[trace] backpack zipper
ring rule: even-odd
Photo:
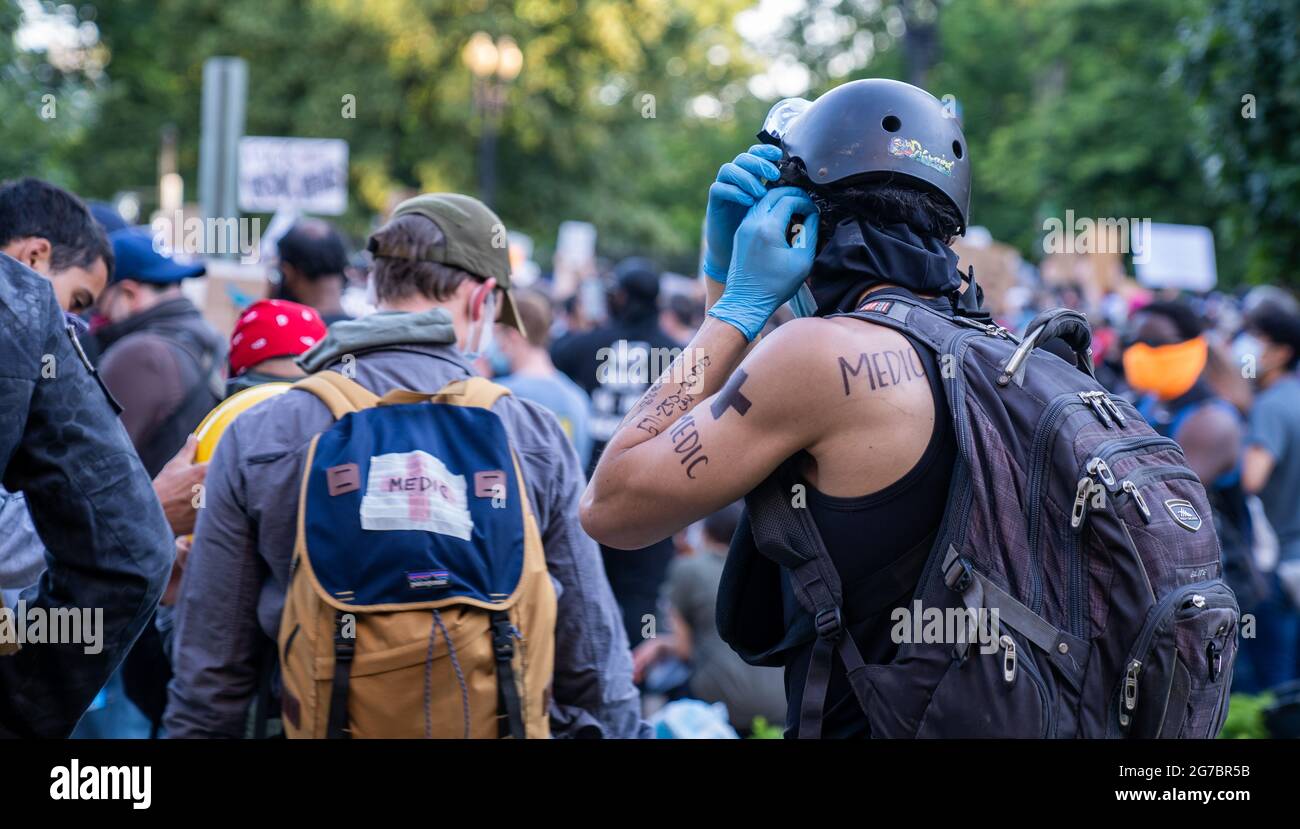
[[[1113,410],[1118,416],[1118,411],[1107,398],[1104,404],[1101,399],[1106,398],[1106,392],[1098,390],[1076,392],[1079,399],[1090,408],[1107,429],[1115,428],[1122,419],[1121,415],[1117,420],[1110,417]]]
[[[1159,435],[1150,435],[1136,438],[1120,438],[1107,441],[1098,446],[1095,455],[1112,465],[1120,458],[1135,454],[1142,450],[1158,447],[1182,450],[1180,445],[1176,441]]]
[[[1056,719],[1051,697],[1046,685],[1032,658],[1022,658],[1013,638],[1005,633],[998,639],[1003,648],[1003,663],[1002,670],[1004,682],[1012,685],[1015,681],[1023,661],[1024,672],[1033,686],[1040,700],[1044,723],[1040,739],[1054,736]]]
[[[1187,585],[1180,589],[1172,590],[1151,608],[1134,646],[1131,650],[1123,681],[1117,691],[1119,716],[1118,721],[1121,729],[1127,729],[1132,721],[1129,713],[1136,710],[1138,699],[1138,680],[1143,663],[1138,657],[1144,658],[1157,629],[1171,607],[1181,600],[1194,603],[1195,597],[1201,597],[1200,609],[1206,605],[1204,594],[1220,586],[1218,581],[1207,581]]]
[[[1081,401],[1076,393],[1064,393],[1053,400],[1041,416],[1033,438],[1030,460],[1030,476],[1028,490],[1028,504],[1030,512],[1028,518],[1028,541],[1031,564],[1031,595],[1030,608],[1036,613],[1042,613],[1042,582],[1039,537],[1041,530],[1042,494],[1043,480],[1047,472],[1047,452],[1056,434],[1057,425],[1069,407],[1086,405]]]
[[[949,395],[949,406],[951,411],[955,413],[955,428],[959,451],[964,461],[970,454],[970,446],[967,438],[968,426],[965,403],[966,386],[964,372],[958,371],[953,376],[956,398],[960,400],[961,405],[953,406],[953,395]],[[964,545],[966,531],[969,525],[969,517],[973,502],[973,492],[968,491],[967,497],[963,497],[957,527],[957,547],[960,551]],[[976,335],[976,331],[958,332],[954,338],[948,353],[952,354],[955,362],[959,364],[966,348],[966,341]]]
[[[1014,682],[1016,674],[1017,660],[1017,653],[1014,641],[1009,635],[1004,634],[1000,637],[999,642],[1003,647],[1004,651],[1003,668],[1003,678],[1006,683],[1010,684]]]
[[[1121,492],[1128,494],[1135,504],[1144,522],[1149,525],[1153,519],[1153,514],[1139,487],[1140,484],[1145,484],[1152,480],[1182,479],[1200,482],[1198,477],[1191,470],[1181,466],[1167,465],[1137,469],[1133,474],[1121,481]]]

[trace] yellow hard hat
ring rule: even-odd
[[[210,412],[202,421],[193,434],[200,440],[194,460],[199,463],[210,461],[215,451],[218,443],[223,433],[239,414],[265,400],[278,395],[291,388],[292,384],[287,382],[272,382],[249,387],[227,398]]]

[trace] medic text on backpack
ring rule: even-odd
[[[311,442],[300,495],[297,536],[279,637],[284,728],[289,737],[548,737],[548,699],[553,665],[556,598],[522,476],[500,419],[489,409],[507,390],[478,377],[455,382],[433,395],[396,390],[380,398],[335,372],[325,371],[296,383],[328,405],[337,422]]]

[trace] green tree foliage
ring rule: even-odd
[[[1266,739],[1270,736],[1266,722],[1266,712],[1275,700],[1270,694],[1251,695],[1243,694],[1231,694],[1228,714],[1223,728],[1219,735],[1219,739]]]
[[[1212,0],[1210,12],[1187,38],[1187,53],[1181,69],[1188,87],[1196,97],[1198,149],[1204,161],[1211,196],[1222,217],[1217,226],[1219,242],[1239,254],[1239,267],[1250,282],[1298,284],[1294,266],[1300,259],[1300,231],[1296,230],[1300,209],[1300,11],[1293,0]]]
[[[50,55],[19,50],[12,35],[17,31],[20,15],[19,6],[7,0],[0,0],[0,180],[25,175],[38,175],[71,187],[78,184],[76,172],[68,163],[72,148],[84,139],[88,122],[94,111],[96,85],[82,70],[88,62],[96,70],[94,51],[70,53],[66,50],[52,61]]]
[[[168,0],[100,0],[96,19],[106,60],[106,79],[45,70],[37,54],[16,52],[10,38],[0,36],[1,176],[29,173],[52,177],[97,198],[154,184],[160,128],[178,127],[181,170],[195,197],[202,60],[215,55],[241,55],[250,66],[249,134],[338,137],[350,141],[352,209],[345,226],[360,236],[397,188],[474,191],[478,129],[462,48],[475,30],[513,37],[524,50],[525,69],[509,89],[499,146],[498,207],[508,225],[534,235],[543,261],[560,220],[596,222],[603,254],[650,252],[680,270],[693,271],[707,187],[718,165],[749,144],[770,102],[757,99],[746,88],[766,56],[793,56],[809,69],[813,94],[854,77],[911,79],[959,106],[975,170],[972,220],[1039,259],[1044,219],[1066,214],[1205,224],[1214,227],[1223,281],[1294,281],[1285,269],[1300,251],[1293,218],[1300,213],[1299,14],[1290,0],[811,0],[765,45],[742,44],[733,19],[754,0]],[[40,120],[40,95],[58,95],[60,119]],[[0,31],[13,30],[16,0],[0,0]],[[1253,95],[1256,118],[1241,117],[1246,94]],[[344,118],[345,95],[354,95],[356,118]]]
[[[1193,128],[1189,103],[1181,88],[1166,76],[1166,68],[1177,52],[1175,30],[1193,5],[1183,0],[1149,0],[1140,4],[1114,0],[1082,0],[1051,4],[971,0],[972,11],[995,15],[1018,14],[1018,32],[1005,20],[977,29],[979,14],[963,15],[955,3],[943,17],[945,50],[950,59],[932,73],[939,89],[950,89],[964,105],[974,154],[978,214],[973,218],[1037,258],[1044,218],[1063,218],[1066,210],[1090,217],[1149,217],[1156,221],[1208,224],[1213,218],[1202,198],[1204,187],[1193,146]],[[962,67],[978,65],[993,55],[1006,55],[971,78]]]
[[[855,77],[890,77],[917,82],[957,107],[970,147],[974,178],[971,222],[987,226],[995,237],[1015,244],[1033,260],[1042,256],[1043,220],[1072,210],[1080,217],[1149,217],[1156,221],[1208,224],[1214,222],[1196,152],[1191,100],[1169,68],[1181,53],[1179,34],[1198,14],[1199,0],[1053,0],[907,0],[888,4],[867,0],[828,0],[810,5],[791,34],[807,36],[829,14],[851,22],[835,45],[809,47],[824,67],[870,32],[876,55],[871,62],[847,75],[822,79],[824,87]],[[935,30],[936,48],[909,47],[908,29]],[[918,72],[914,56],[918,51],[931,61]]]
[[[350,145],[352,213],[346,223],[354,233],[363,233],[395,189],[475,191],[478,122],[473,107],[471,75],[462,62],[463,47],[475,30],[514,37],[524,52],[524,70],[508,89],[499,145],[497,206],[508,226],[534,234],[545,247],[561,219],[585,219],[599,224],[602,251],[615,254],[644,248],[692,269],[707,182],[737,139],[736,122],[692,116],[692,100],[700,94],[740,100],[750,70],[729,19],[746,0],[700,4],[683,0],[194,0],[115,0],[99,9],[101,37],[111,56],[97,118],[80,144],[75,178],[83,192],[104,196],[124,187],[149,187],[155,175],[159,129],[171,122],[180,130],[180,169],[191,188],[196,184],[202,61],[218,54],[247,59],[250,78],[247,134],[346,138]],[[355,118],[344,117],[346,96],[354,96]]]

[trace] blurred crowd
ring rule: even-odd
[[[231,331],[213,328],[188,286],[205,278],[205,264],[161,251],[148,228],[128,226],[108,204],[90,204],[94,225],[80,222],[81,201],[48,183],[26,178],[0,186],[0,250],[49,279],[87,360],[121,409],[121,418],[176,539],[176,555],[167,589],[119,671],[98,694],[76,732],[85,737],[162,735],[173,665],[174,616],[195,522],[194,485],[203,482],[207,467],[194,433],[221,401],[243,389],[305,377],[299,358],[339,329],[331,327],[373,310],[375,297],[367,285],[368,254],[324,220],[300,219],[277,242],[273,276],[266,296],[243,306]],[[1042,309],[1065,306],[1085,312],[1093,326],[1093,363],[1104,386],[1131,399],[1160,433],[1178,442],[1210,495],[1228,577],[1254,627],[1243,641],[1233,688],[1250,693],[1282,687],[1300,677],[1300,307],[1293,293],[1268,286],[1197,295],[1140,290],[1089,297],[1083,285],[1017,285],[1021,302],[998,322],[1018,335]],[[553,412],[588,475],[621,420],[705,318],[705,296],[701,281],[662,271],[650,258],[597,263],[594,287],[560,296],[549,272],[513,292],[522,327],[500,324],[473,360],[476,371]],[[785,691],[780,670],[747,666],[719,638],[713,618],[718,582],[742,506],[735,504],[652,547],[632,552],[601,548],[604,569],[617,604],[645,714],[684,698],[722,706],[708,709],[743,737],[785,720]],[[46,568],[44,546],[19,493],[0,492],[0,585],[6,605],[13,606]],[[783,310],[769,325],[789,319]]]

